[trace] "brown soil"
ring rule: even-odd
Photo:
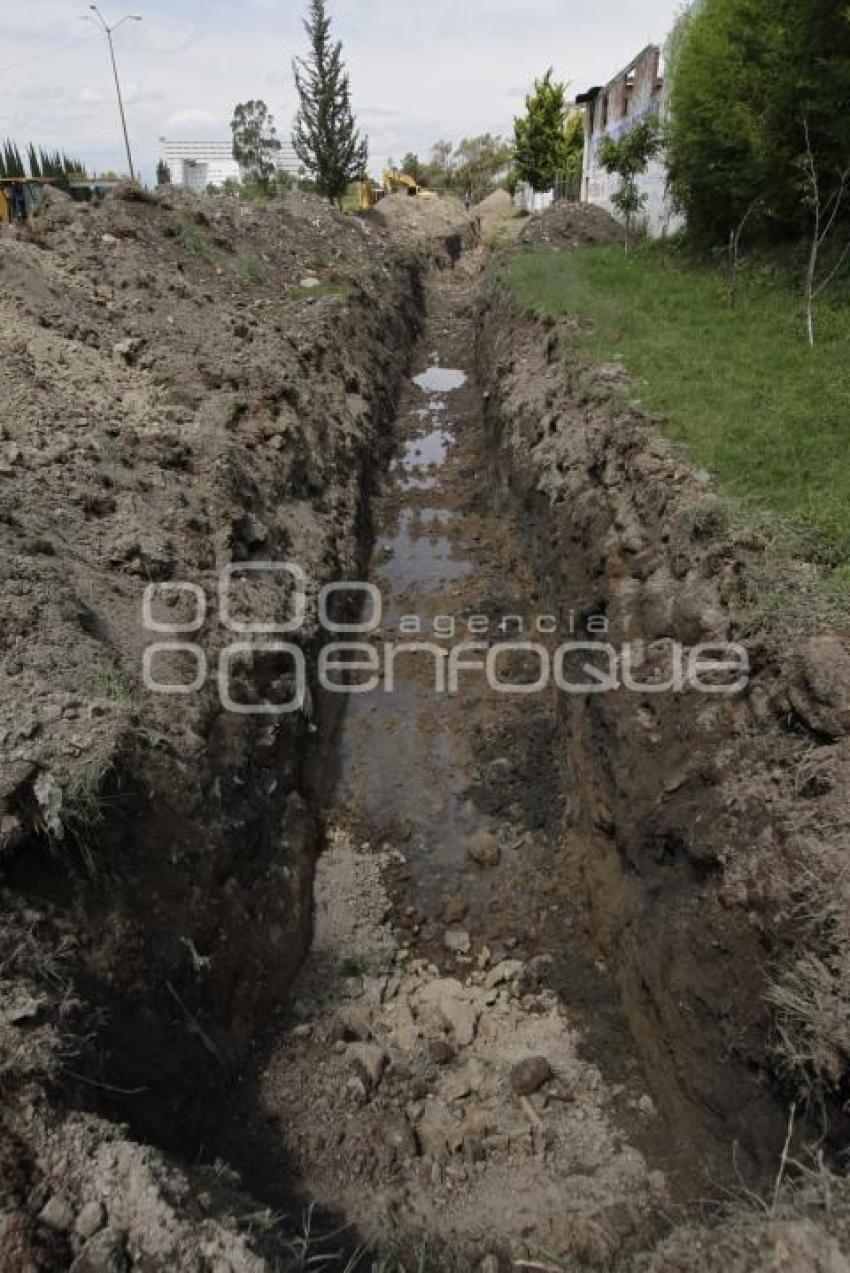
[[[831,1165],[838,1170],[846,1132],[842,1082],[845,999],[836,982],[848,960],[843,928],[830,920],[847,898],[842,863],[848,823],[846,798],[847,728],[837,720],[850,697],[846,636],[792,634],[785,623],[766,624],[761,596],[788,566],[770,561],[757,534],[733,532],[719,512],[707,475],[693,471],[658,433],[657,422],[626,406],[621,392],[629,383],[621,366],[578,368],[570,364],[569,319],[562,327],[519,314],[495,292],[482,306],[479,352],[482,383],[490,390],[488,423],[511,509],[519,513],[528,556],[547,611],[606,615],[612,642],[644,642],[646,657],[638,679],[649,686],[664,679],[669,642],[743,641],[752,662],[749,688],[743,696],[715,700],[695,693],[564,697],[559,704],[563,788],[575,886],[583,900],[585,927],[618,984],[629,1030],[659,1106],[689,1143],[690,1170],[701,1160],[708,1178],[761,1190],[777,1174],[792,1111],[787,1153],[822,1177],[824,1144],[838,1152]],[[766,1268],[787,1239],[798,1253],[788,1267],[821,1267],[822,1255],[799,1256],[805,1240],[739,1215],[741,1229],[699,1238],[707,1267]],[[683,1258],[691,1235],[674,1238],[659,1267],[702,1267]],[[824,969],[819,992],[809,994],[804,972],[812,963]],[[769,987],[776,1004],[795,991],[794,1009],[770,1016]],[[824,1252],[846,1236],[826,1222],[834,1238],[820,1234],[816,1245]],[[824,1192],[813,1206],[823,1222]]]
[[[575,247],[585,244],[618,242],[622,237],[622,229],[610,214],[594,205],[574,204],[557,204],[542,213],[536,214],[529,218],[519,238],[525,243]]]
[[[2,729],[3,990],[0,1035],[5,1125],[27,1162],[3,1191],[38,1247],[45,1227],[34,1216],[76,1157],[69,1111],[86,1108],[130,1119],[135,1133],[196,1159],[218,1098],[272,1006],[281,1002],[309,944],[317,822],[304,797],[310,753],[322,749],[306,711],[271,722],[225,713],[215,691],[215,660],[227,637],[219,621],[215,587],[221,570],[234,561],[297,560],[311,577],[314,598],[299,640],[311,660],[316,642],[315,590],[326,581],[355,574],[368,544],[368,491],[385,452],[384,431],[419,316],[420,275],[427,258],[449,264],[442,225],[413,245],[307,197],[286,197],[270,210],[171,193],[147,197],[129,188],[91,209],[55,200],[43,218],[0,237],[3,426]],[[151,694],[142,684],[142,657],[153,638],[143,625],[142,598],[149,583],[200,585],[210,603],[201,631],[187,639],[202,646],[214,674],[198,695]],[[256,656],[234,688],[250,702],[287,697],[289,662]],[[256,578],[240,586],[238,603],[263,620],[287,616],[287,591]],[[146,1227],[119,1202],[108,1208],[133,1250],[147,1251]],[[154,667],[158,681],[191,682],[195,661],[166,653]],[[184,596],[156,599],[155,620],[191,624],[194,609]],[[81,1248],[71,1223],[62,1250]],[[176,1235],[172,1266],[187,1268]],[[69,1185],[73,1209],[86,1200]],[[59,1104],[44,1101],[49,1080]]]

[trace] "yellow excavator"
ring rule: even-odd
[[[413,177],[406,173],[395,169],[387,168],[383,174],[383,186],[386,193],[390,194],[405,191],[409,196],[432,199],[437,198],[436,194],[420,186]]]
[[[359,202],[359,210],[362,212],[367,212],[375,206],[383,196],[384,192],[382,188],[377,186],[369,177],[361,179],[357,184]]]

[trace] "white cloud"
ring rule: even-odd
[[[187,109],[175,112],[169,116],[165,122],[167,129],[174,130],[201,127],[215,126],[221,123],[222,117],[210,111],[203,109]]]

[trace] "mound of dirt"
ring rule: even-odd
[[[583,244],[610,243],[619,241],[622,237],[622,229],[611,215],[603,209],[591,204],[559,203],[541,213],[535,214],[530,218],[520,237],[522,242],[533,244],[546,244],[575,247]]]
[[[399,193],[386,197],[369,214],[366,224],[379,224],[396,239],[411,245],[430,243],[438,263],[442,263],[445,253],[451,262],[456,261],[464,249],[472,245],[476,237],[476,224],[474,218],[467,214],[460,201],[452,197],[411,196]]]
[[[337,578],[356,578],[364,550],[369,474],[386,453],[385,429],[418,320],[420,254],[414,235],[394,236],[309,196],[290,194],[269,208],[169,191],[154,196],[126,187],[98,206],[56,201],[35,222],[0,232],[0,392],[4,405],[0,451],[0,884],[0,1075],[12,1162],[0,1161],[0,1206],[14,1196],[38,1244],[49,1246],[52,1220],[38,1215],[68,1173],[68,1112],[91,1110],[133,1121],[133,1132],[194,1157],[219,1092],[292,980],[309,941],[315,825],[305,798],[307,764],[320,759],[324,740],[309,691],[299,712],[243,715],[229,704],[260,710],[293,696],[293,656],[257,648],[244,623],[283,624],[291,617],[293,576],[262,564],[296,562],[308,579],[305,621],[286,640],[301,650],[310,677],[316,653],[318,589]],[[143,1220],[129,1213],[119,1158],[99,1176],[98,1197],[146,1267],[214,1267],[153,1242]],[[233,580],[226,616],[222,574],[236,563],[256,563],[260,570]],[[96,1200],[70,1178],[62,1216]],[[32,1257],[34,1268],[64,1268],[76,1249],[66,1241],[59,1256]],[[48,1081],[62,1094],[55,1106],[42,1098]]]
[[[475,206],[477,214],[483,218],[494,216],[501,218],[514,214],[515,210],[512,198],[506,190],[498,189]]]

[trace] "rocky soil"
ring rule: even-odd
[[[669,1203],[664,1173],[651,1170],[613,1118],[612,1094],[597,1067],[582,1058],[580,1035],[556,994],[543,985],[549,959],[518,959],[504,945],[472,951],[469,933],[458,927],[447,932],[454,968],[420,959],[389,921],[394,909],[380,877],[404,855],[359,842],[340,828],[319,863],[316,885],[317,922],[314,946],[294,989],[296,1022],[261,1077],[261,1108],[275,1118],[294,1168],[310,1196],[355,1221],[361,1234],[378,1248],[422,1252],[443,1246],[447,1267],[476,1267],[488,1258],[496,1269],[550,1252],[595,1264],[648,1242]],[[651,1097],[634,1097],[636,1116],[650,1122],[657,1115]]]
[[[0,1194],[10,1268],[125,1267],[225,1268],[231,1239],[206,1239],[200,1217],[222,1190],[184,1177],[83,1111],[130,1120],[134,1133],[195,1158],[230,1075],[267,1011],[283,997],[309,943],[317,822],[304,797],[311,750],[322,755],[309,694],[300,713],[271,719],[225,712],[216,685],[216,660],[227,641],[217,591],[221,570],[235,562],[296,561],[309,576],[307,613],[297,640],[310,667],[316,648],[316,593],[325,582],[354,575],[369,545],[369,484],[386,457],[385,430],[419,317],[421,273],[428,263],[450,264],[443,228],[406,236],[334,212],[316,198],[289,196],[270,208],[126,188],[96,207],[55,200],[42,218],[0,236],[0,384],[4,406],[0,450],[2,589],[0,730],[2,913],[0,925],[0,1065],[6,1145]],[[291,696],[291,663],[248,650],[232,681],[233,697],[254,707]],[[288,577],[253,575],[234,584],[234,618],[267,622],[289,617]],[[190,684],[203,660],[211,673],[196,694],[154,693],[143,682],[143,656],[157,641],[197,645],[201,653],[164,650],[151,667],[156,683]],[[459,210],[452,224],[452,252],[472,231]],[[240,1238],[234,1267],[254,1267]],[[142,598],[155,585],[146,625]]]
[[[639,391],[620,365],[581,367],[571,353],[572,319],[559,324],[522,314],[496,289],[482,304],[479,352],[492,444],[502,456],[501,481],[507,507],[519,509],[532,568],[548,610],[607,617],[609,642],[640,646],[637,680],[646,691],[563,697],[560,704],[562,781],[575,884],[584,899],[587,933],[617,979],[631,1030],[661,1110],[698,1138],[706,1132],[727,1148],[712,1160],[709,1175],[762,1189],[778,1169],[783,1149],[819,1181],[826,1162],[840,1171],[847,1130],[843,1102],[847,1070],[846,930],[838,915],[846,912],[847,768],[850,759],[848,634],[820,618],[810,566],[775,560],[757,532],[733,525],[706,475],[691,468],[634,400]],[[747,692],[733,697],[657,692],[667,679],[671,642],[690,652],[698,644],[720,641],[744,644],[752,667]],[[769,1228],[738,1240],[733,1227],[716,1246],[702,1246],[704,1263],[661,1263],[661,1267],[777,1268],[785,1237]],[[804,622],[797,607],[768,615],[768,599],[789,586],[812,601]],[[806,1241],[799,1232],[790,1242],[789,1268],[827,1267],[830,1257],[800,1255]],[[825,1251],[846,1240],[839,1223],[813,1245]]]

